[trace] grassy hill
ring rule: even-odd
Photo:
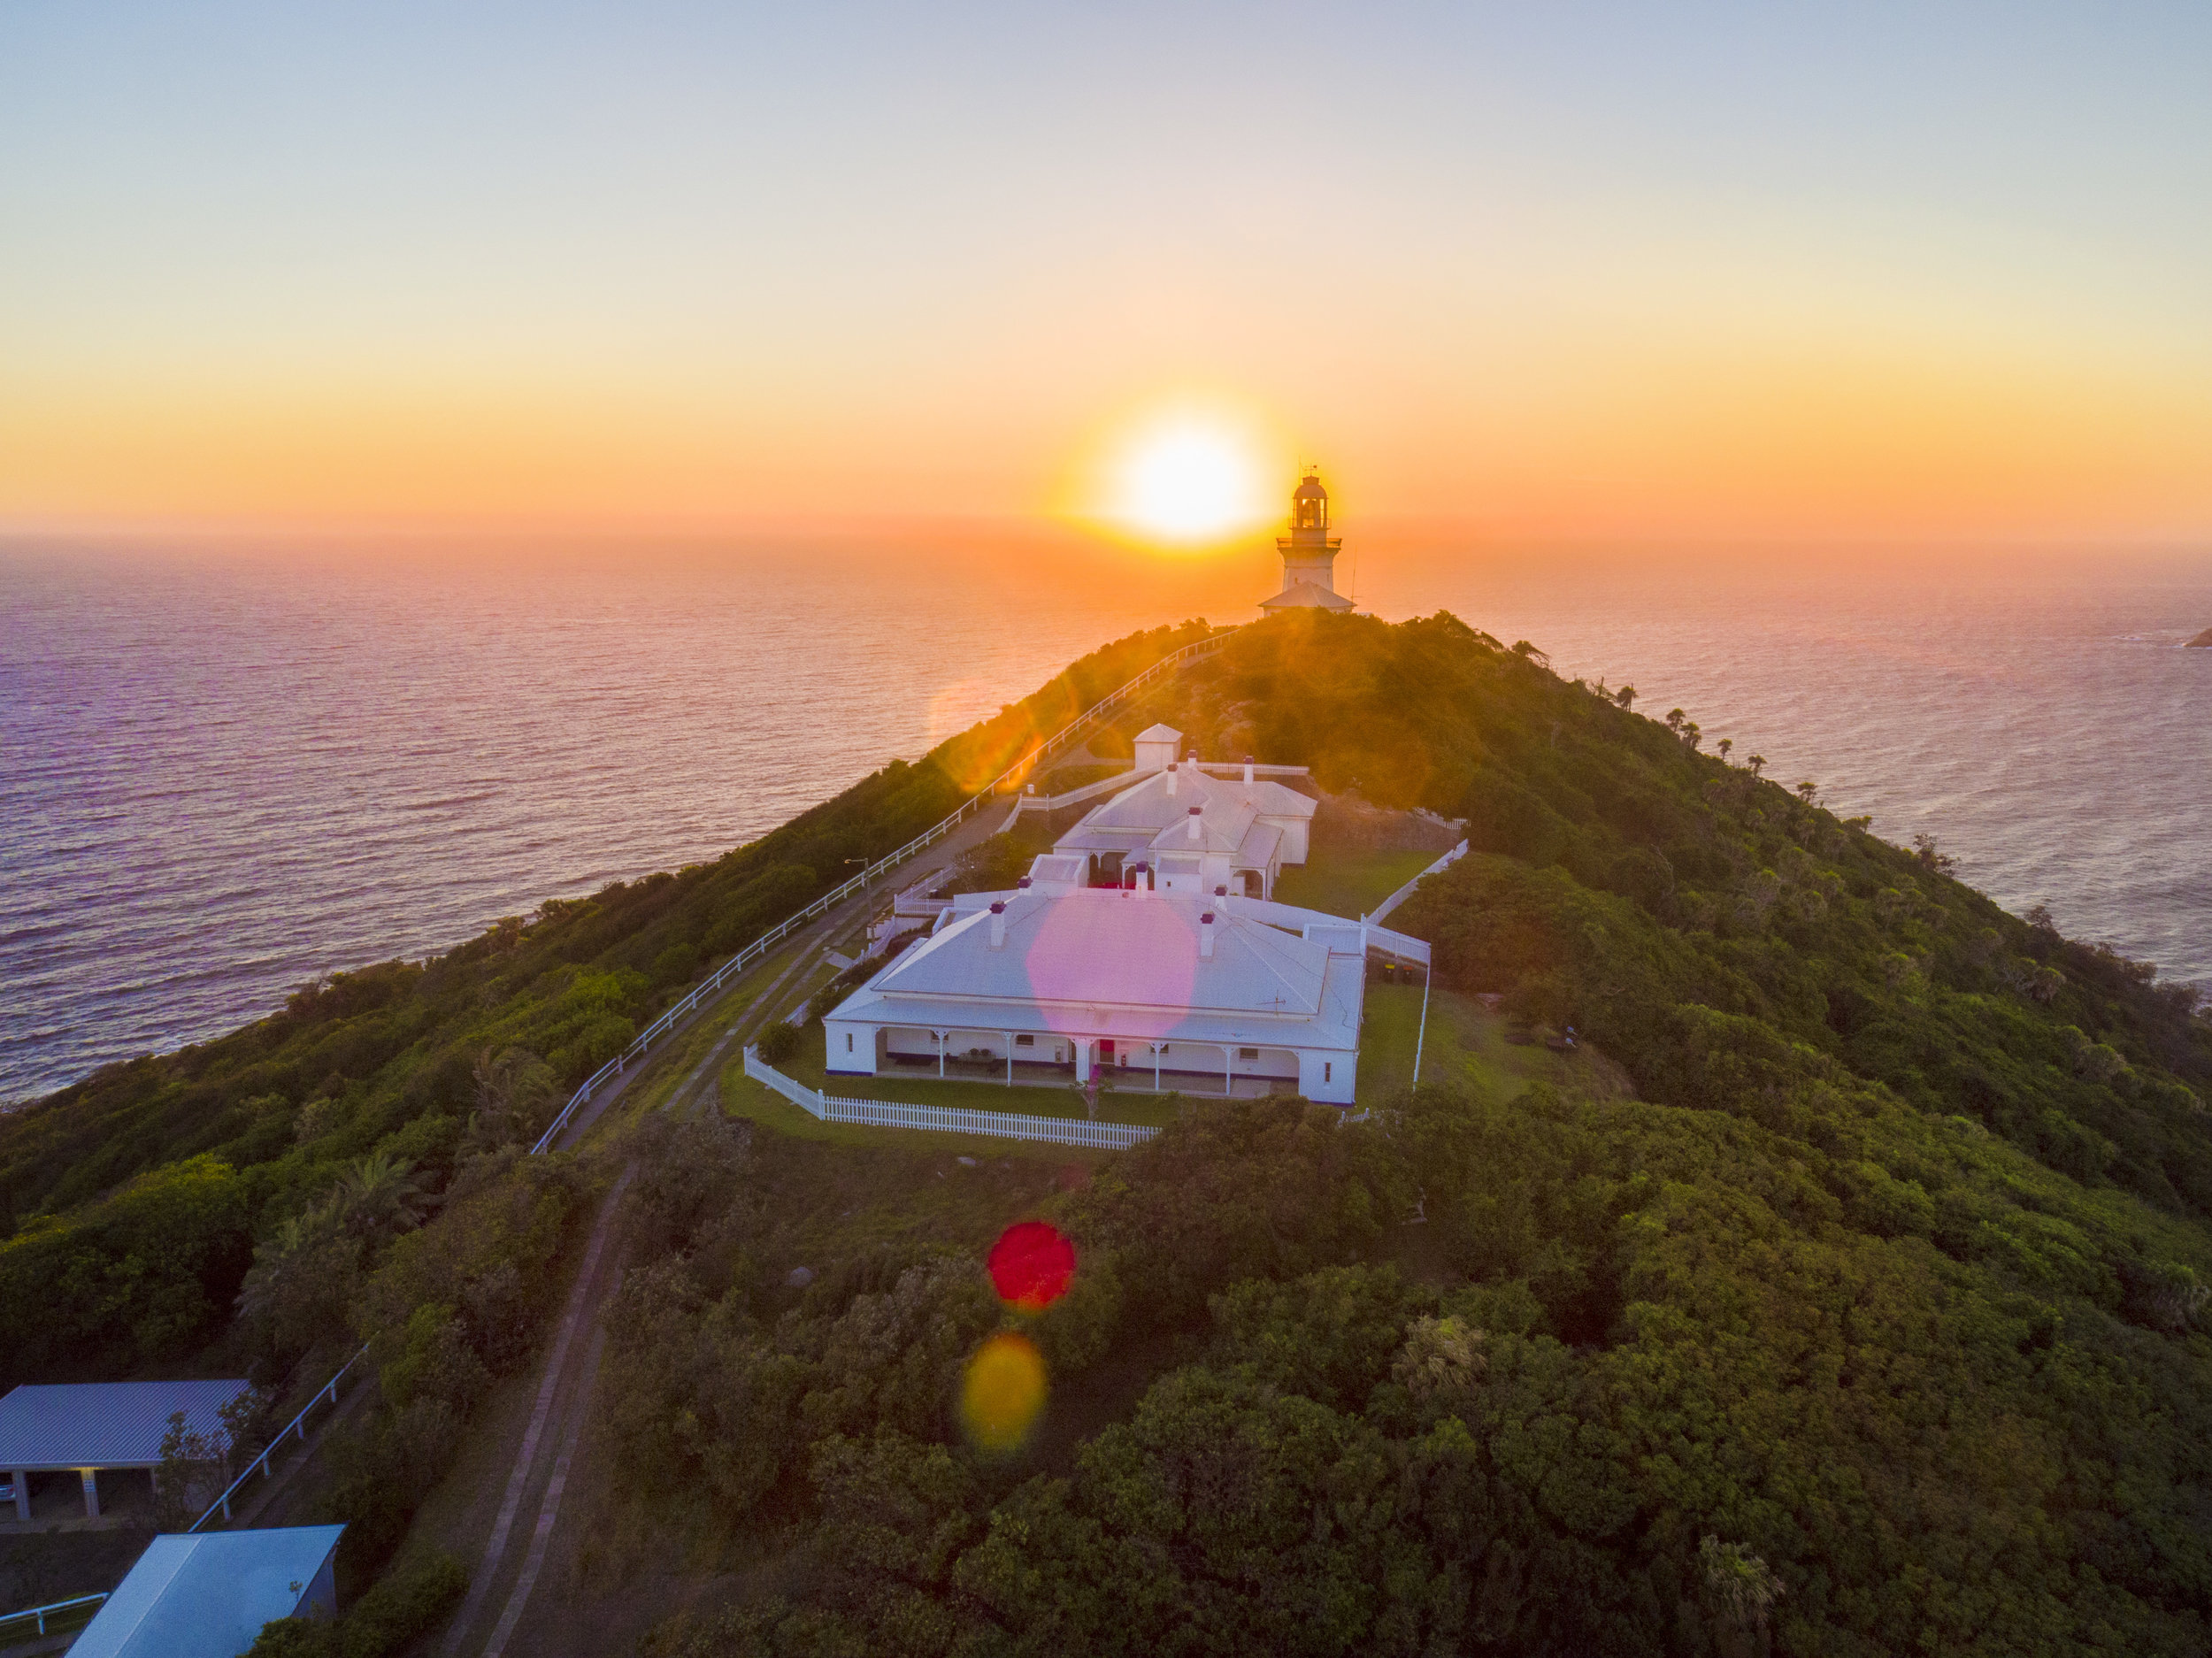
[[[1655,719],[1458,622],[1298,615],[1259,624],[1127,711],[1093,748],[1165,718],[1207,751],[1310,764],[1323,788],[1468,820],[1473,850],[1392,918],[1434,943],[1438,979],[1422,1082],[1353,1120],[1294,1102],[1195,1102],[1133,1153],[1008,1157],[950,1143],[783,1133],[776,1121],[659,1125],[629,1143],[631,1256],[603,1377],[588,1570],[563,1592],[617,1600],[641,1562],[681,1560],[721,1597],[654,1633],[652,1654],[2132,1652],[2212,1652],[2211,1025],[2151,969],[2002,910],[1952,879],[1937,846],[1901,848],[1707,748],[1686,718]],[[0,1293],[24,1378],[236,1351],[277,1373],[336,1332],[375,1340],[386,1403],[346,1453],[336,1501],[385,1549],[407,1521],[388,1493],[432,1484],[474,1398],[526,1357],[549,1273],[600,1178],[598,1164],[513,1155],[557,1094],[686,984],[696,963],[806,902],[848,855],[880,850],[932,820],[1031,730],[1180,641],[1167,633],[1124,642],[919,765],[894,767],[729,858],[504,925],[442,960],[352,974],[219,1044],[109,1071],[0,1127],[18,1230],[0,1248]],[[1011,1325],[1043,1352],[1053,1401],[1024,1451],[986,1456],[960,1436],[951,1401],[977,1342]],[[1041,1212],[1071,1233],[1081,1260],[1072,1293],[1041,1316],[1001,1307],[979,1263],[998,1226]],[[1573,1025],[1587,1040],[1572,1057],[1509,1043],[1509,1029]],[[1378,1049],[1408,1010],[1396,989],[1377,1002]]]
[[[2003,912],[1952,879],[1934,846],[1904,850],[1707,751],[1688,722],[1650,719],[1444,616],[1404,625],[1312,616],[1257,627],[1127,718],[1168,718],[1207,749],[1310,763],[1323,786],[1470,819],[1476,850],[1399,914],[1437,946],[1447,1059],[1365,1123],[1266,1102],[1207,1106],[1046,1204],[1082,1250],[1078,1295],[1033,1321],[996,1309],[968,1247],[887,1236],[881,1214],[809,1255],[823,1276],[800,1298],[777,1289],[778,1160],[804,1154],[771,1138],[746,1187],[630,1290],[617,1460],[647,1492],[690,1493],[686,1539],[772,1566],[735,1608],[667,1626],[658,1653],[2203,1652],[2212,1646],[2212,1339],[2205,1331],[2210,1028],[2149,970]],[[1022,1322],[1049,1359],[1059,1414],[1025,1456],[978,1456],[947,1425],[960,1361],[984,1332]],[[1581,1071],[1529,1083],[1465,997],[1496,994],[1510,1020],[1578,1026],[1599,1050]]]

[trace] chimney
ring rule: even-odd
[[[1017,889],[1025,891],[1031,888],[1033,885],[1033,878],[1025,875],[1018,879]]]
[[[1002,902],[994,902],[990,906],[990,925],[989,948],[994,950],[1002,949],[1005,942],[1006,924],[1005,919],[1006,904]]]
[[[1178,768],[1176,763],[1171,762],[1166,768],[1166,778],[1165,793],[1170,799],[1175,797],[1178,790]]]
[[[1243,767],[1243,782],[1248,786],[1255,781],[1255,771],[1254,756],[1248,755],[1244,757]]]
[[[1194,806],[1188,809],[1187,818],[1188,827],[1187,839],[1194,843],[1200,841],[1202,837],[1202,807]]]
[[[1215,937],[1215,913],[1209,910],[1202,914],[1199,940],[1199,953],[1201,959],[1209,960],[1213,959]]]

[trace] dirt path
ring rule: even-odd
[[[577,1633],[556,1602],[533,1600],[548,1563],[572,1559],[579,1539],[560,1527],[570,1472],[583,1445],[604,1341],[603,1309],[621,1279],[626,1253],[618,1228],[621,1195],[635,1170],[626,1167],[602,1202],[538,1388],[535,1402],[514,1449],[498,1514],[472,1568],[471,1589],[436,1650],[442,1658],[503,1658],[510,1651],[537,1655],[566,1652]],[[657,1109],[688,1119],[716,1099],[715,1083],[731,1055],[781,1012],[781,998],[819,962],[822,950],[882,897],[880,889],[855,898],[795,936],[800,948],[731,1021],[728,1029],[680,1080]],[[664,1066],[648,1063],[602,1096],[562,1136],[561,1148],[573,1148],[629,1089],[665,1073]],[[988,810],[964,825],[932,853],[941,863],[995,831],[1004,813]],[[693,1028],[783,960],[780,955],[738,980],[687,1025]],[[534,1494],[537,1505],[526,1533],[516,1524]]]

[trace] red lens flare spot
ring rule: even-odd
[[[992,1247],[986,1264],[1000,1299],[1025,1310],[1033,1312],[1046,1309],[1064,1293],[1075,1270],[1076,1255],[1073,1245],[1049,1223],[1026,1220],[1008,1228]]]

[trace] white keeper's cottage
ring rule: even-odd
[[[1295,1093],[1317,1101],[1350,1104],[1355,1097],[1368,945],[1379,929],[1271,900],[1281,868],[1306,861],[1316,800],[1259,775],[1255,765],[1202,767],[1194,755],[1177,761],[1182,733],[1158,725],[1136,739],[1138,780],[1093,809],[1012,891],[962,894],[938,916],[935,927],[826,1017],[826,1069],[833,1075],[970,1075],[1008,1083],[1089,1083],[1233,1094]]]
[[[1298,1093],[1317,1101],[1350,1104],[1354,1097],[1366,966],[1361,924],[1274,904],[1130,887],[1091,887],[1033,878],[1013,893],[968,895],[930,937],[909,948],[825,1019],[827,1068],[832,1074],[974,1073],[1009,1082],[1087,1082],[1096,1074],[1134,1084],[1224,1094]],[[1276,912],[1273,925],[1248,911]]]

